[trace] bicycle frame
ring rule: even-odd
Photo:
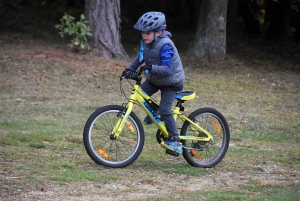
[[[164,124],[158,117],[155,112],[149,104],[149,101],[155,105],[159,105],[157,102],[144,92],[138,84],[134,84],[129,100],[126,105],[126,110],[122,112],[122,113],[112,132],[115,138],[118,138],[121,133],[127,119],[133,109],[134,103],[137,102],[155,124],[160,131],[161,131],[165,138],[168,138],[168,133]],[[183,122],[188,121],[191,125],[194,132],[200,131],[206,135],[206,137],[186,136],[180,136],[180,140],[187,140],[207,142],[214,140],[212,136],[209,132],[205,130],[186,116],[180,112],[180,108],[177,104],[176,107],[172,109],[173,115],[175,120],[178,118],[182,120]]]

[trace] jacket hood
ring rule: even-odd
[[[161,38],[172,38],[172,34],[168,31],[163,31],[160,37]]]

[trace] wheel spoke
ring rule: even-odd
[[[184,141],[182,145],[195,148],[194,151],[188,150],[184,150],[183,155],[184,157],[191,165],[199,167],[212,167],[219,163],[222,159],[227,151],[229,144],[230,137],[229,130],[227,123],[224,117],[217,111],[213,109],[209,108],[203,108],[197,110],[191,114],[189,118],[194,120],[200,126],[209,133],[213,138],[213,140],[209,142],[195,141]],[[201,137],[206,137],[206,134],[205,134],[199,130],[198,132],[195,127],[192,127],[190,123],[186,122],[183,126],[181,133],[181,135]]]
[[[142,150],[144,143],[144,132],[141,123],[135,114],[133,113],[128,117],[127,122],[123,129],[121,134],[115,139],[111,139],[112,130],[120,118],[118,114],[125,109],[121,106],[105,106],[105,107],[98,109],[95,113],[91,115],[86,124],[84,131],[84,144],[87,151],[89,155],[95,162],[106,166],[113,167],[123,167],[128,165],[134,161],[138,157]]]

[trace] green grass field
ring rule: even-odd
[[[209,200],[258,200],[279,201],[284,200],[295,201],[300,200],[300,93],[300,81],[299,60],[289,60],[256,50],[252,47],[229,53],[224,61],[217,63],[210,63],[203,59],[189,57],[181,54],[186,74],[185,90],[194,90],[197,95],[196,100],[184,103],[187,114],[200,107],[213,107],[220,111],[226,118],[229,124],[231,133],[231,142],[227,154],[221,163],[210,169],[193,168],[181,157],[174,157],[167,155],[156,142],[155,136],[156,130],[152,125],[145,127],[146,141],[142,154],[135,162],[126,168],[118,169],[107,168],[96,164],[87,155],[82,142],[82,133],[86,120],[95,109],[108,104],[121,104],[118,76],[130,64],[123,61],[115,61],[99,58],[95,52],[84,54],[74,53],[64,45],[51,41],[47,42],[36,39],[25,39],[20,41],[2,41],[0,52],[0,196],[5,200]],[[142,121],[144,115],[137,106],[136,113]]]

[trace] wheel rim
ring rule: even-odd
[[[196,149],[190,150],[186,150],[189,154],[192,159],[197,163],[208,163],[221,156],[223,152],[226,135],[225,136],[226,129],[225,131],[225,126],[220,119],[220,118],[215,115],[211,113],[203,113],[201,114],[196,116],[194,120],[194,122],[196,122],[213,136],[213,141],[209,142],[187,141],[183,142],[185,146],[194,148]],[[191,125],[189,125],[187,130],[186,135],[199,136],[204,135],[201,131],[196,133],[191,129]]]
[[[89,143],[94,155],[102,161],[112,164],[122,163],[130,159],[136,152],[140,143],[140,135],[138,127],[136,123],[130,115],[125,124],[121,134],[118,138],[111,137],[111,133],[118,119],[119,110],[111,110],[103,113],[94,119],[89,130]]]

